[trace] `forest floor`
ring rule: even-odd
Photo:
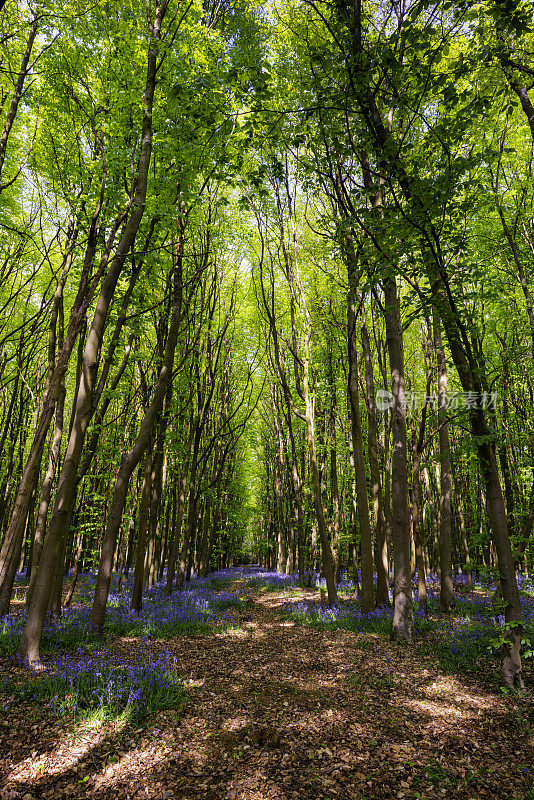
[[[501,692],[497,673],[472,672],[449,673],[428,645],[427,636],[419,636],[414,646],[394,645],[384,633],[362,632],[302,624],[291,618],[291,609],[318,602],[318,589],[274,588],[240,578],[227,587],[244,601],[226,607],[224,626],[207,633],[169,638],[118,636],[110,644],[117,660],[135,664],[147,656],[171,655],[187,695],[185,703],[148,714],[144,719],[61,716],[23,693],[6,693],[0,711],[0,797],[4,800],[39,798],[180,798],[184,800],[291,800],[407,798],[450,799],[534,798],[534,720],[532,695],[516,696]],[[10,657],[1,659],[12,686],[24,681],[23,668]]]

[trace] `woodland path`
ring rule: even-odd
[[[235,612],[235,627],[221,634],[151,642],[151,648],[170,649],[176,656],[190,696],[183,717],[171,711],[159,713],[137,728],[108,725],[90,730],[59,722],[52,725],[24,716],[3,724],[1,731],[2,798],[163,798],[187,800],[275,800],[337,798],[345,800],[377,800],[381,798],[529,798],[524,766],[534,762],[534,742],[520,732],[521,713],[510,713],[510,702],[477,683],[440,673],[432,659],[378,635],[323,631],[283,621],[277,612],[283,604],[317,596],[311,589],[296,595],[248,592],[255,606],[245,613]],[[117,644],[135,659],[138,641],[122,639]],[[391,659],[390,679],[387,675],[386,651]]]

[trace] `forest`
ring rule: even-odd
[[[238,0],[5,0],[0,3],[0,672],[2,798],[178,796],[211,800],[288,800],[292,798],[534,798],[534,242],[534,7],[527,0]]]

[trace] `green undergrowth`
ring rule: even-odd
[[[275,580],[265,582],[263,579],[249,579],[246,584],[246,589],[257,592],[258,594],[275,593],[281,593],[290,595],[294,595],[299,593],[302,587],[297,584],[291,583],[285,583]],[[316,588],[315,586],[306,588]]]
[[[208,621],[202,622],[181,621],[163,625],[152,622],[147,624],[134,622],[127,624],[123,624],[113,621],[105,625],[103,637],[85,628],[60,630],[52,636],[43,635],[40,648],[44,654],[51,654],[63,651],[73,651],[81,647],[88,651],[92,651],[102,647],[102,644],[117,638],[144,638],[170,640],[176,637],[189,637],[218,634],[225,631],[229,627],[230,621]],[[0,631],[0,657],[7,657],[15,654],[18,644],[18,639],[11,636],[4,631]]]
[[[105,633],[112,637],[148,637],[154,639],[170,640],[175,637],[209,635],[224,631],[229,623],[224,620],[186,621],[175,621],[164,624],[153,621],[146,623],[132,623],[125,625],[111,622],[105,626]]]
[[[206,579],[205,584],[204,583],[206,589],[212,591],[220,591],[225,589],[229,587],[232,582],[230,578],[223,578],[213,577]]]
[[[175,664],[169,654],[154,658],[147,650],[135,664],[122,664],[118,657],[107,650],[92,654],[75,657],[63,656],[48,662],[44,671],[22,674],[13,682],[6,679],[0,683],[0,692],[17,705],[22,704],[36,705],[49,710],[57,716],[74,718],[78,720],[137,722],[143,721],[148,715],[158,711],[172,709],[180,716],[187,702],[187,695]]]

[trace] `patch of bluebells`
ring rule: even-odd
[[[245,587],[249,589],[255,589],[272,592],[291,590],[298,586],[299,582],[297,574],[293,575],[288,575],[274,571],[270,571],[257,567],[254,571],[245,581]]]
[[[190,634],[206,632],[230,624],[226,609],[230,607],[240,608],[248,605],[238,592],[213,591],[213,586],[221,586],[239,578],[248,577],[251,570],[240,569],[226,570],[205,578],[193,577],[182,591],[174,591],[170,597],[165,594],[166,576],[143,594],[143,604],[141,613],[130,610],[130,602],[133,574],[118,587],[118,581],[115,575],[108,600],[106,613],[105,632],[114,636],[143,636],[167,638],[183,633]],[[43,630],[42,645],[44,649],[73,648],[81,644],[94,644],[97,640],[90,623],[91,602],[96,578],[91,573],[78,578],[83,590],[82,598],[86,604],[78,602],[63,611],[60,618],[48,619]],[[23,610],[0,620],[0,653],[13,652],[23,631],[27,612]]]
[[[440,657],[443,666],[469,669],[475,667],[480,660],[488,658],[492,651],[492,644],[502,633],[505,622],[504,616],[496,613],[491,598],[491,592],[494,587],[484,584],[485,594],[474,591],[457,594],[455,611],[450,615],[439,615],[439,582],[436,576],[429,574],[427,588],[427,600],[430,616],[426,617],[418,603],[416,578],[414,582],[414,625],[416,633],[425,634],[430,630],[434,630],[433,646]],[[334,606],[324,606],[318,601],[302,601],[298,603],[286,603],[282,610],[286,616],[298,622],[320,627],[346,629],[359,633],[376,633],[389,634],[394,610],[388,607],[376,609],[366,614],[362,613],[358,602],[343,599]],[[520,581],[522,610],[526,637],[534,641],[534,597],[532,582],[522,576]],[[343,577],[337,591],[350,591],[352,582]],[[316,584],[321,588],[326,588],[323,580]],[[455,582],[463,577],[466,582],[467,576],[455,576]],[[481,588],[478,583],[474,588]]]
[[[366,614],[362,613],[357,603],[346,601],[333,606],[323,606],[319,601],[303,601],[298,603],[287,603],[282,607],[282,612],[293,620],[310,624],[317,627],[340,628],[351,630],[358,633],[371,632],[388,633],[391,627],[392,609],[388,607],[378,608]]]
[[[185,690],[177,672],[176,659],[167,651],[155,657],[145,645],[134,652],[135,660],[125,661],[124,657],[107,649],[89,656],[80,653],[76,655],[64,654],[49,660],[46,671],[34,677],[27,678],[13,690],[18,699],[38,702],[61,716],[85,717],[93,714],[105,718],[121,716],[129,721],[138,720],[151,711],[181,707],[185,699]]]
[[[253,566],[226,569],[202,578],[193,576],[182,591],[176,591],[168,598],[165,593],[165,577],[143,594],[143,611],[139,614],[129,610],[133,574],[118,587],[118,575],[114,579],[108,602],[105,630],[108,634],[167,638],[184,633],[206,632],[232,623],[226,610],[247,608],[251,604],[245,593],[253,589],[268,591],[293,591],[299,584],[297,575],[287,575]],[[473,666],[481,656],[487,657],[490,644],[502,631],[505,619],[495,611],[491,601],[492,587],[485,579],[483,585],[477,583],[474,588],[484,588],[484,593],[463,590],[457,593],[454,614],[439,616],[439,580],[431,572],[427,577],[427,598],[429,617],[424,616],[418,604],[417,579],[413,579],[415,631],[422,635],[433,629],[436,635],[433,640],[442,660],[451,666]],[[359,633],[372,632],[387,634],[391,631],[392,609],[385,607],[362,615],[358,602],[350,598],[356,585],[345,573],[337,587],[342,599],[335,607],[325,607],[319,602],[286,603],[282,612],[296,621],[322,627],[349,629]],[[64,611],[61,619],[48,621],[43,632],[43,647],[48,648],[72,648],[83,643],[90,645],[98,642],[90,627],[90,605],[96,577],[87,573],[78,578],[81,602]],[[4,618],[0,625],[0,651],[13,652],[25,624],[25,611]],[[534,591],[532,581],[520,575],[521,603],[527,636],[534,638]],[[326,583],[317,572],[308,572],[304,585],[326,589]],[[236,580],[242,583],[241,591],[231,591],[227,588]],[[454,575],[455,584],[467,582],[467,576]]]
[[[210,601],[214,608],[219,610],[231,608],[238,610],[243,610],[251,607],[252,601],[248,598],[243,598],[240,591],[218,591],[213,593]]]
[[[223,622],[220,611],[213,603],[214,593],[200,581],[190,582],[183,591],[174,591],[170,597],[165,594],[165,580],[161,580],[144,593],[141,613],[129,610],[131,592],[129,583],[119,591],[110,594],[106,616],[106,629],[115,634],[146,635],[167,638],[181,632],[199,632]]]
[[[356,584],[354,579],[349,577],[346,573],[341,573],[339,582],[337,586],[338,593],[351,595],[355,593],[356,589]]]
[[[250,600],[241,597],[238,591],[226,591],[221,588],[240,578],[249,578],[254,571],[241,568],[223,571],[205,578],[193,577],[182,591],[175,591],[169,598],[165,593],[166,576],[152,588],[144,592],[142,612],[138,613],[129,609],[133,576],[119,585],[118,576],[114,577],[106,614],[105,632],[113,637],[123,635],[140,637],[145,649],[135,651],[135,663],[124,664],[124,660],[103,646],[90,627],[90,609],[96,577],[90,574],[79,575],[77,601],[72,607],[63,610],[61,618],[48,620],[43,631],[42,644],[44,650],[53,650],[45,657],[46,671],[37,677],[25,679],[17,690],[19,696],[43,703],[61,714],[85,715],[94,713],[105,716],[125,715],[130,719],[137,718],[147,711],[176,706],[185,694],[170,653],[154,658],[148,648],[148,641],[153,637],[169,638],[178,634],[205,632],[232,623],[225,610],[230,607],[248,607]],[[0,623],[0,648],[5,652],[13,652],[25,625],[26,610],[5,617]],[[61,652],[61,648],[78,651],[76,655]],[[87,650],[92,646],[99,647],[90,655]]]

